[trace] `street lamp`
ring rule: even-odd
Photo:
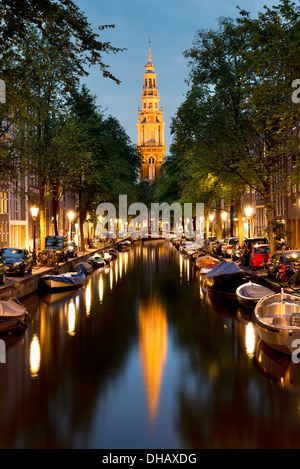
[[[33,219],[33,257],[34,265],[36,262],[36,243],[35,239],[36,235],[36,219],[38,214],[39,208],[35,206],[32,206],[30,210],[31,210],[31,214]]]
[[[102,224],[103,218],[101,214],[98,218],[98,221],[100,225],[99,236],[101,242],[102,236]]]
[[[251,217],[253,210],[253,208],[249,206],[245,209],[246,216],[248,217],[248,236],[250,239],[250,225]]]
[[[70,221],[69,236],[70,242],[72,239],[72,222],[74,218],[75,215],[73,211],[69,211],[68,213],[69,221]]]
[[[116,231],[116,236],[118,240],[119,237],[119,221],[116,217],[115,221]]]
[[[211,224],[211,235],[213,235],[212,228],[212,223],[214,219],[214,215],[212,214],[209,215],[209,220]],[[209,233],[207,234],[207,238],[208,240]]]
[[[222,212],[221,216],[223,221],[224,221],[224,240],[226,236],[226,224],[227,216],[227,212]]]

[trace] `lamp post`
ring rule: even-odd
[[[116,231],[116,236],[118,240],[119,237],[119,221],[116,217],[115,221]]]
[[[36,219],[38,214],[39,208],[35,206],[32,206],[30,210],[31,210],[31,214],[33,219],[33,259],[35,265],[36,263],[36,239],[35,241],[36,235]]]
[[[249,206],[245,209],[246,216],[248,217],[248,236],[250,239],[251,235],[250,226],[251,217],[253,210],[253,208]]]
[[[199,226],[200,224],[199,228],[200,234],[200,238],[202,237],[202,233],[203,229],[202,224],[204,220],[204,217],[202,216],[199,217],[199,223],[200,221]]]
[[[73,211],[69,211],[68,214],[69,219],[70,223],[69,232],[69,238],[71,242],[72,239],[72,223],[75,215]]]
[[[211,224],[211,236],[213,236],[213,231],[212,227],[213,228],[212,224],[214,219],[214,215],[212,214],[209,215],[209,220]],[[207,234],[207,238],[208,240],[209,233]]]
[[[222,212],[221,216],[223,221],[224,221],[224,240],[226,237],[226,224],[227,216],[227,212]]]
[[[103,218],[101,214],[98,218],[99,224],[100,224],[100,228],[99,232],[100,230],[100,234],[99,238],[100,236],[100,242],[102,239],[102,222]]]

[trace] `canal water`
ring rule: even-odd
[[[0,363],[0,415],[1,419],[0,448],[168,449],[229,448],[300,448],[300,365],[293,364],[289,358],[272,351],[259,342],[251,316],[223,297],[210,296],[201,289],[198,273],[188,259],[184,258],[168,241],[145,241],[137,243],[130,251],[121,253],[109,267],[95,271],[88,279],[84,289],[71,293],[32,295],[24,301],[30,314],[29,326],[22,334],[5,337],[6,354],[5,363]]]

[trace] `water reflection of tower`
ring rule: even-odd
[[[139,333],[140,359],[143,370],[150,420],[153,425],[155,421],[159,404],[160,392],[167,351],[167,324],[166,313],[162,305],[156,299],[152,299],[147,302],[140,302],[139,309]]]

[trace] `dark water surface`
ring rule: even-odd
[[[109,268],[96,271],[89,277],[86,288],[73,293],[38,296],[32,295],[24,301],[30,313],[30,325],[21,336],[6,338],[6,363],[0,363],[0,413],[1,421],[0,448],[86,448],[127,449],[268,448],[300,448],[300,365],[292,364],[290,359],[262,346],[259,342],[251,317],[223,298],[215,298],[202,291],[197,273],[192,265],[167,241],[137,243],[130,252],[121,253]]]

